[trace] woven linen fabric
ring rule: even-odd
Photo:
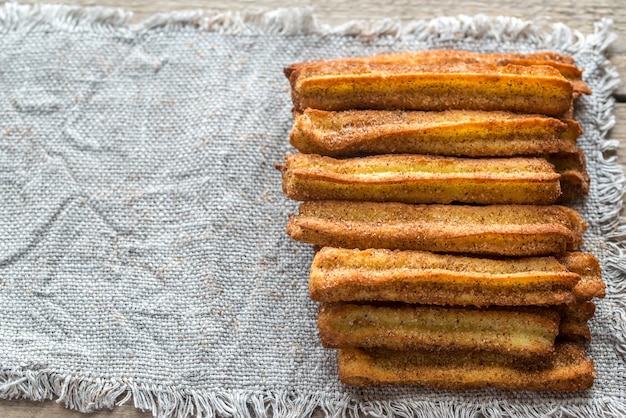
[[[613,123],[611,95],[618,77],[603,53],[612,40],[608,22],[598,22],[594,33],[585,36],[561,24],[543,26],[507,17],[449,17],[401,24],[395,21],[353,22],[334,29],[317,23],[310,10],[295,9],[234,13],[182,13],[158,16],[138,25],[128,25],[126,13],[105,9],[80,9],[56,6],[28,7],[9,4],[0,9],[0,376],[1,398],[57,399],[75,410],[90,411],[129,402],[158,416],[307,416],[315,412],[331,415],[418,416],[433,417],[583,415],[621,416],[626,409],[626,344],[624,228],[618,218],[625,180],[614,154],[618,144],[605,138]],[[599,257],[608,287],[606,299],[599,301],[588,351],[595,361],[597,378],[592,390],[566,394],[476,390],[456,392],[418,388],[352,389],[337,382],[336,351],[321,348],[316,328],[317,304],[308,299],[308,271],[312,258],[312,247],[291,241],[284,232],[287,218],[298,206],[282,196],[280,174],[275,168],[292,149],[287,140],[292,121],[289,85],[281,70],[290,63],[315,59],[436,48],[456,48],[477,51],[553,51],[574,55],[594,93],[577,101],[576,116],[586,131],[579,142],[587,157],[592,190],[588,198],[575,204],[589,223],[584,249]]]

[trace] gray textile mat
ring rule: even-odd
[[[619,243],[618,215],[624,184],[623,172],[611,154],[618,146],[603,139],[612,122],[610,93],[616,87],[616,74],[602,55],[611,38],[606,22],[598,24],[595,34],[584,37],[561,25],[543,28],[511,18],[444,18],[402,26],[396,22],[354,23],[333,29],[317,24],[308,10],[283,10],[264,14],[166,15],[134,28],[124,23],[124,16],[105,9],[87,10],[53,7],[32,10],[7,4],[0,13],[0,242],[0,397],[59,398],[71,408],[88,411],[128,401],[159,416],[273,414],[278,417],[307,415],[318,406],[328,414],[369,412],[374,414],[440,416],[573,414],[619,416],[626,406],[623,243]],[[316,304],[308,299],[307,279],[312,247],[291,241],[285,234],[286,217],[298,206],[282,197],[280,173],[273,167],[289,153],[288,134],[292,120],[289,87],[281,69],[291,63],[305,60],[429,48],[459,48],[480,51],[529,51],[549,49],[574,55],[595,95],[580,99],[576,115],[586,131],[580,142],[587,155],[592,184],[590,198],[576,204],[590,224],[584,248],[600,257],[609,287],[607,299],[599,302],[589,351],[597,367],[597,381],[592,390],[574,394],[514,393],[492,390],[454,392],[415,388],[352,389],[338,384],[335,351],[321,348],[316,329]]]

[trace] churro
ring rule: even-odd
[[[439,65],[445,63],[474,63],[491,64],[499,66],[505,66],[511,64],[523,66],[550,66],[557,70],[572,83],[575,98],[583,94],[591,94],[591,90],[582,79],[583,71],[576,66],[573,57],[548,51],[533,53],[493,53],[489,54],[458,50],[426,50],[384,54],[369,56],[341,58],[337,58],[331,61],[348,64],[353,63],[358,63],[370,65]],[[326,61],[315,61],[306,63],[306,65],[313,66],[317,65],[324,66]],[[286,70],[286,74],[291,70],[293,66]]]
[[[587,226],[577,211],[559,204],[588,195],[590,182],[584,155],[576,143],[583,130],[573,118],[574,101],[590,91],[572,57],[551,52],[485,54],[451,50],[432,50],[297,63],[284,69],[291,86],[294,121],[289,142],[303,154],[290,154],[280,166],[284,195],[301,202],[298,213],[290,216],[286,232],[295,240],[313,244],[316,252],[310,269],[309,296],[320,303],[317,326],[323,346],[339,349],[339,373],[342,383],[355,386],[422,385],[448,389],[493,387],[514,390],[574,391],[591,387],[595,378],[593,361],[587,357],[582,342],[591,340],[589,322],[596,311],[592,299],[606,296],[598,261],[590,254],[577,252]]]
[[[286,158],[286,165],[279,166],[283,176],[283,190],[286,196],[295,200],[338,200],[419,203],[524,204],[548,205],[555,203],[561,194],[560,175],[554,169],[553,165],[541,158],[510,158],[502,159],[490,158],[476,159],[402,154],[374,156],[342,160],[311,154],[292,154]]]
[[[359,249],[379,248],[524,257],[529,256],[562,254],[569,250],[576,250],[582,242],[582,233],[586,228],[586,223],[575,210],[563,206],[507,205],[474,206],[452,205],[413,205],[398,203],[385,203],[338,201],[310,201],[300,204],[298,215],[291,215],[286,231],[293,239],[317,245]]]
[[[581,279],[574,287],[574,295],[578,301],[585,301],[594,298],[604,298],[606,293],[606,285],[603,280],[601,274],[601,269],[598,261],[591,253],[572,252],[566,254],[558,259],[568,270],[580,275]]]
[[[503,157],[523,155],[540,155],[575,151],[576,140],[582,133],[579,123],[571,119],[562,120],[537,114],[520,114],[498,111],[449,110],[440,112],[373,110],[350,110],[341,112],[307,109],[301,114],[296,115],[290,138],[291,144],[301,152],[336,157],[348,157],[377,154],[426,154],[448,156],[491,157]]]
[[[362,347],[367,348],[382,347],[398,350],[425,349],[467,349],[497,351],[517,356],[538,356],[547,355],[553,352],[555,338],[558,334],[560,317],[559,313],[553,309],[537,309],[531,312],[526,310],[520,311],[493,308],[483,309],[410,305],[386,306],[361,305],[346,303],[324,304],[320,305],[318,316],[319,335],[323,345],[330,348]]]
[[[575,342],[558,342],[555,347],[555,354],[537,363],[495,352],[489,353],[474,351],[459,351],[444,354],[436,351],[418,350],[400,352],[383,349],[366,350],[357,348],[343,349],[339,350],[338,361],[340,379],[344,384],[362,387],[388,385],[418,385],[446,389],[464,389],[490,387],[513,390],[566,391],[576,391],[591,387],[595,378],[593,360],[587,358],[583,345]]]
[[[395,251],[384,249],[359,250],[325,247],[316,253],[310,270],[309,289],[311,299],[321,302],[360,302],[375,301],[398,302],[439,305],[478,306],[490,306],[557,305],[575,302],[574,288],[581,279],[580,274],[571,271],[553,257],[537,257],[517,259],[490,259],[416,251]]]
[[[414,64],[345,62],[331,60],[312,64],[294,64],[285,71],[291,83],[294,107],[298,112],[310,108],[326,110],[369,109],[445,110],[454,109],[483,110],[499,110],[523,113],[537,113],[560,117],[572,112],[573,104],[573,85],[557,70],[548,66],[528,66],[512,65],[500,66],[489,63],[467,63],[461,62]]]
[[[579,197],[583,197],[589,193],[590,181],[586,166],[586,159],[584,154],[581,149],[577,148],[575,150],[567,152],[560,152],[546,157],[548,161],[554,165],[555,169],[561,176],[560,180],[561,192],[558,202],[563,202],[575,199]]]
[[[571,321],[563,320],[560,325],[559,330],[559,338],[561,339],[573,341],[584,340],[588,342],[591,341],[591,331],[587,321],[583,322],[579,321]]]

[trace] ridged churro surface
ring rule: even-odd
[[[587,321],[562,320],[559,327],[559,334],[558,338],[560,339],[572,341],[579,341],[584,340],[588,342],[591,341],[591,331]]]
[[[550,66],[557,70],[572,83],[575,97],[585,94],[590,94],[591,90],[582,79],[582,71],[575,64],[573,57],[548,51],[528,54],[520,53],[493,53],[489,54],[458,50],[427,50],[425,51],[415,51],[368,56],[333,59],[333,61],[348,64],[352,63],[388,65],[439,65],[443,63],[478,63],[505,66],[511,64],[523,66]],[[325,65],[324,61],[302,63],[309,66]],[[288,76],[295,66],[290,66],[285,71]]]
[[[283,190],[286,196],[295,200],[341,200],[387,202],[422,203],[521,204],[549,205],[555,203],[561,194],[560,181],[561,175],[554,171],[554,166],[543,158],[507,158],[503,159],[489,158],[476,159],[402,154],[373,156],[343,160],[311,154],[292,154],[286,158],[286,165],[280,166],[283,177]]]
[[[589,322],[596,310],[592,299],[606,295],[598,261],[590,254],[577,252],[587,225],[576,210],[558,205],[586,195],[590,188],[585,156],[576,143],[583,130],[573,118],[574,102],[583,94],[591,93],[572,57],[551,52],[483,54],[456,50],[430,50],[296,63],[284,69],[291,86],[294,121],[289,142],[302,153],[288,156],[281,169],[284,195],[301,203],[298,214],[291,215],[286,232],[294,239],[316,246],[309,281],[310,298],[320,303],[317,326],[323,346],[339,349],[339,372],[342,383],[355,386],[420,385],[449,389],[494,387],[515,390],[574,391],[591,387],[595,378],[592,359],[587,358],[582,342],[591,340]]]
[[[586,159],[584,153],[579,147],[574,150],[566,152],[561,152],[547,156],[547,160],[554,165],[555,169],[561,176],[560,180],[561,192],[558,202],[564,202],[585,196],[589,193],[590,184],[590,180],[586,165]]]
[[[316,245],[358,249],[379,248],[510,256],[529,256],[562,254],[569,250],[576,250],[582,242],[582,233],[587,226],[578,213],[572,209],[563,206],[507,205],[474,206],[452,205],[411,205],[399,203],[385,203],[338,201],[310,201],[300,204],[299,215],[292,215],[287,227],[287,233],[294,239]]]
[[[561,315],[563,319],[575,322],[584,322],[588,321],[592,319],[595,313],[596,309],[596,304],[591,301],[578,301],[573,303],[564,305],[561,308]]]
[[[537,113],[555,116],[563,116],[570,112],[573,106],[573,85],[555,69],[548,66],[528,66],[512,65],[500,66],[492,64],[455,62],[451,63],[432,63],[411,65],[403,63],[373,63],[330,61],[312,65],[297,64],[286,70],[292,86],[292,98],[295,110],[302,111],[308,108],[327,110],[369,109],[445,110],[456,109],[479,110],[499,110],[523,113]]]
[[[594,316],[596,309],[595,303],[588,301],[580,300],[572,303],[560,306],[559,309],[561,317],[559,328],[559,339],[576,340],[583,339],[589,342],[591,339],[591,332],[588,323]]]
[[[468,349],[497,351],[517,356],[530,356],[547,355],[552,353],[560,319],[559,313],[555,310],[545,309],[538,309],[532,312],[500,309],[480,309],[408,305],[386,306],[360,305],[347,303],[321,304],[318,314],[318,325],[320,338],[324,346],[331,348],[362,347],[368,348],[381,347],[398,350],[427,349],[443,350],[456,349]]]
[[[290,138],[291,144],[302,152],[338,157],[347,157],[374,154],[408,153],[453,156],[487,157],[549,154],[574,151],[576,140],[582,132],[579,124],[571,119],[562,120],[535,114],[520,114],[497,111],[450,110],[439,112],[375,110],[350,110],[341,112],[306,109],[303,113],[296,115]]]
[[[491,259],[432,253],[421,251],[396,251],[384,249],[359,250],[325,247],[316,253],[310,271],[309,288],[311,299],[322,302],[356,302],[379,301],[442,305],[475,306],[490,306],[554,305],[575,302],[573,289],[580,280],[580,275],[570,271],[553,257],[539,257],[516,259]]]
[[[489,387],[514,390],[563,391],[576,391],[591,387],[595,377],[593,361],[587,357],[582,344],[573,342],[557,343],[554,355],[539,363],[530,362],[499,353],[488,353],[473,351],[460,351],[444,355],[439,352],[419,350],[401,352],[381,349],[369,350],[354,348],[340,350],[338,359],[340,380],[345,384],[359,387],[390,385],[414,385],[429,386],[444,389],[463,389]]]
[[[606,285],[602,278],[600,264],[596,257],[592,254],[576,252],[570,252],[559,258],[560,262],[567,267],[567,269],[580,275],[581,279],[574,288],[574,295],[578,301],[585,301],[594,298],[604,298],[606,293]]]

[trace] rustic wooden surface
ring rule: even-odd
[[[595,22],[603,18],[610,18],[614,21],[613,31],[619,36],[609,49],[610,59],[617,68],[624,83],[618,89],[615,96],[618,101],[615,112],[617,122],[609,137],[620,140],[620,161],[626,169],[626,0],[491,0],[464,2],[457,0],[424,0],[420,1],[402,0],[364,0],[351,2],[346,0],[232,0],[228,1],[208,0],[55,0],[55,3],[92,6],[123,7],[134,12],[133,22],[140,21],[156,13],[194,9],[230,10],[307,6],[313,6],[318,19],[323,23],[336,26],[350,19],[397,18],[401,20],[424,19],[445,15],[455,16],[461,14],[511,15],[524,19],[542,22],[562,22],[586,34],[592,33]],[[40,402],[9,400],[0,400],[0,417],[13,418],[45,418],[49,417],[78,418],[85,415],[67,409],[52,401]],[[100,411],[88,416],[96,418],[109,417],[122,418],[135,418],[152,416],[149,412],[144,413],[135,409],[130,405],[123,405],[111,411]],[[22,3],[34,4],[39,2],[22,0]]]

